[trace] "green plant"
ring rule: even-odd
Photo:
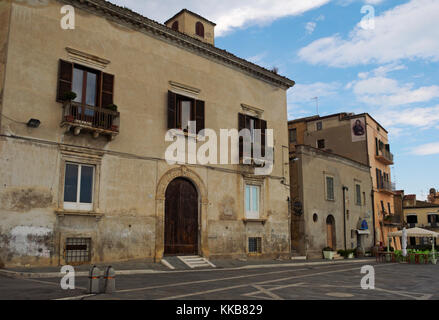
[[[118,106],[115,104],[110,104],[105,107],[105,108],[109,110],[116,111],[118,110]]]
[[[332,251],[334,250],[330,247],[327,247],[323,248],[323,251]]]
[[[348,249],[346,250],[338,250],[337,253],[346,258],[348,258],[350,254],[353,254],[355,257],[356,249]]]
[[[76,99],[77,95],[75,92],[69,91],[70,92],[66,92],[61,96],[61,100],[64,101],[71,101],[75,99]]]

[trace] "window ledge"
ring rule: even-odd
[[[56,215],[60,217],[67,216],[77,216],[94,217],[98,220],[102,218],[103,217],[103,213],[94,211],[90,211],[72,210],[56,209],[55,211]]]
[[[262,223],[264,225],[266,223],[267,219],[252,219],[244,218],[241,220],[245,223],[251,222],[255,222]]]

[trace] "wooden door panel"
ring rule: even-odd
[[[165,210],[165,254],[198,254],[198,195],[196,189],[190,181],[181,178],[177,178],[170,183],[166,191]]]

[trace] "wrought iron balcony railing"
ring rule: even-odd
[[[390,151],[386,150],[379,150],[378,153],[379,154],[375,156],[376,159],[383,163],[387,165],[390,165],[394,163],[394,157],[392,153]]]
[[[107,109],[83,104],[71,101],[63,103],[63,111],[62,115],[61,126],[67,126],[69,130],[73,128],[74,135],[78,135],[82,131],[87,131],[92,132],[94,137],[97,138],[99,134],[106,135],[112,138],[119,133],[120,114],[119,112]]]

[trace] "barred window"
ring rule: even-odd
[[[248,252],[251,253],[262,253],[261,242],[262,238],[260,237],[249,237],[248,240]]]
[[[335,199],[334,192],[334,178],[332,177],[327,176],[326,179],[326,199],[329,200],[333,200]]]

